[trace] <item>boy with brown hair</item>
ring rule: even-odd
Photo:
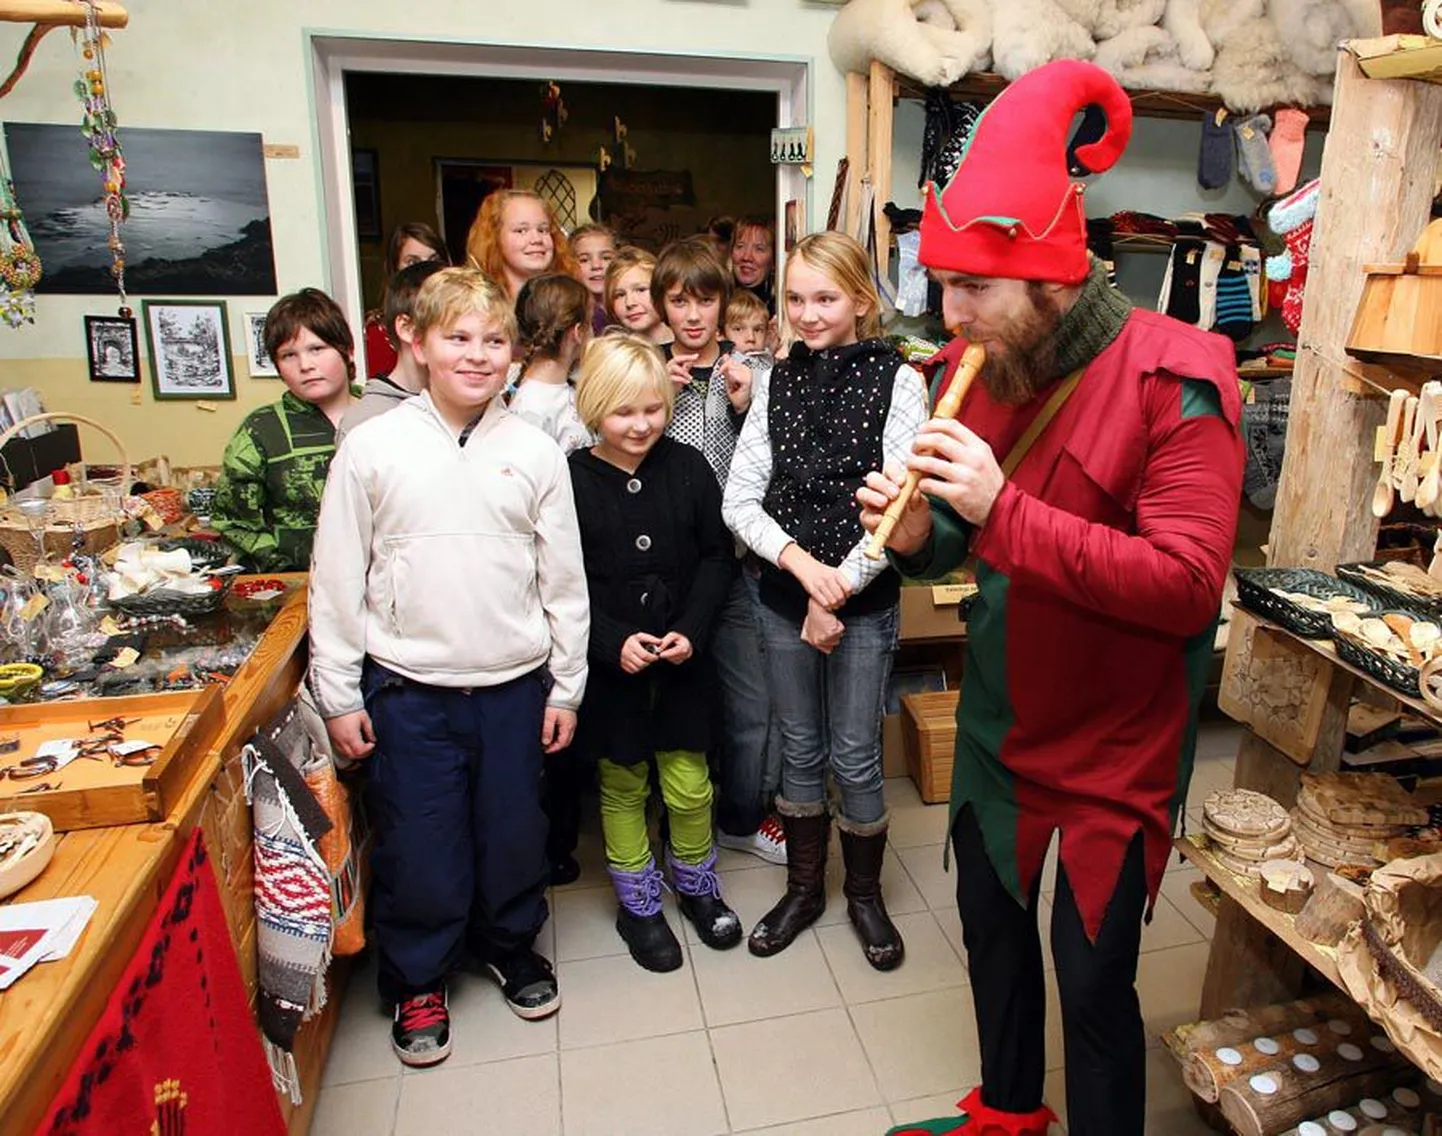
[[[772,319],[765,305],[754,293],[744,289],[736,289],[726,307],[723,325],[724,336],[733,343],[737,351],[754,356],[767,352],[772,325]]]
[[[391,1043],[402,1063],[427,1066],[446,1059],[451,1043],[445,980],[469,949],[498,981],[511,1010],[524,1019],[545,1018],[560,1007],[552,965],[532,948],[547,917],[547,823],[539,798],[543,757],[570,744],[586,680],[590,611],[567,461],[552,440],[505,409],[500,400],[517,330],[507,297],[474,268],[447,268],[426,281],[414,304],[412,350],[429,371],[429,387],[394,410],[358,427],[338,454],[322,505],[310,595],[311,684],[337,753],[346,759],[368,759],[368,806],[374,830],[372,908],[381,997],[396,1004]]]
[[[426,370],[409,347],[413,339],[412,310],[416,297],[426,280],[447,266],[437,259],[412,264],[398,271],[389,281],[385,290],[383,306],[384,331],[397,354],[396,364],[388,374],[375,376],[366,382],[361,399],[347,411],[336,433],[336,447],[340,446],[347,434],[361,423],[386,412],[424,389],[427,381]]]
[[[676,338],[664,348],[670,377],[678,389],[667,435],[701,450],[724,492],[737,439],[751,400],[753,369],[732,354],[734,344],[719,338],[719,324],[731,296],[731,275],[706,238],[687,238],[667,248],[658,259],[651,281],[652,300]],[[756,571],[744,566],[732,586],[713,634],[713,658],[722,690],[722,728],[720,762],[720,790],[716,809],[719,844],[779,864],[787,862],[781,826],[767,818],[767,791],[780,777],[779,732],[773,729],[758,632]]]
[[[350,386],[355,374],[353,337],[343,312],[328,295],[312,287],[282,297],[267,313],[263,343],[287,389],[281,400],[251,412],[236,430],[225,449],[213,513],[213,525],[239,553],[242,562],[249,570],[263,572],[306,571],[309,566],[317,513],[336,441],[336,428],[353,401]]]

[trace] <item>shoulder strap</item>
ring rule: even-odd
[[[1023,434],[1014,445],[1001,465],[1002,474],[1009,479],[1047,427],[1056,416],[1074,392],[1085,372],[1084,366],[1072,372],[1052,393],[1040,411]]]

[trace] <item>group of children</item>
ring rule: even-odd
[[[272,308],[265,334],[289,393],[274,412],[345,436],[326,472],[297,461],[275,475],[280,489],[322,496],[314,541],[274,540],[311,572],[311,684],[340,759],[366,762],[366,805],[374,834],[372,916],[382,998],[396,1006],[391,1043],[403,1063],[435,1064],[451,1049],[445,978],[468,958],[490,971],[519,1016],[544,1018],[561,1004],[554,969],[532,946],[547,917],[546,887],[574,878],[582,783],[595,770],[607,865],[618,897],[617,930],[638,965],[659,972],[682,966],[681,946],[661,909],[666,878],[706,947],[733,948],[746,931],[721,894],[717,841],[787,863],[787,890],[749,934],[749,950],[762,957],[781,951],[823,913],[829,836],[828,771],[835,785],[849,916],[871,966],[899,966],[905,949],[880,896],[886,827],[879,732],[897,627],[897,576],[865,555],[855,495],[867,472],[905,459],[928,410],[923,380],[880,335],[880,306],[863,249],[841,233],[817,233],[796,243],[777,293],[795,342],[776,359],[768,249],[744,249],[752,292],[704,236],[680,241],[653,257],[593,225],[567,239],[535,195],[505,190],[484,202],[467,242],[472,267],[452,267],[422,238],[409,266],[398,243],[382,321],[398,360],[351,402],[350,336],[334,303],[309,290]],[[653,774],[664,807],[662,868],[653,854],[647,812]],[[227,450],[227,495],[243,496],[230,462],[257,411]],[[299,451],[308,436],[286,424],[268,429]],[[216,523],[250,557],[234,525]]]

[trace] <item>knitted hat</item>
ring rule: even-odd
[[[921,224],[921,262],[930,268],[984,277],[1000,277],[1077,284],[1087,277],[1088,265],[1082,184],[1072,182],[1068,174],[1068,138],[1075,113],[1095,104],[1100,107],[1108,126],[1099,139],[1076,147],[1074,157],[1088,170],[1101,173],[1118,161],[1132,133],[1132,107],[1127,96],[1110,73],[1090,63],[1069,59],[1055,61],[1031,71],[1009,85],[977,120],[958,169],[944,186],[928,185]]]

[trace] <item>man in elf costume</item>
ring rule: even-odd
[[[962,1136],[1044,1136],[1053,1114],[1043,1105],[1045,984],[1036,912],[1042,864],[1054,831],[1061,832],[1051,938],[1063,1018],[1069,1131],[1075,1136],[1143,1136],[1145,1109],[1145,1041],[1135,982],[1142,922],[1159,888],[1190,774],[1197,716],[1235,534],[1243,470],[1239,387],[1229,341],[1129,304],[1086,254],[1083,188],[1068,177],[1068,135],[1076,112],[1105,127],[1074,147],[1073,158],[1094,173],[1112,167],[1128,142],[1133,117],[1127,97],[1108,73],[1088,63],[1059,60],[1017,80],[982,114],[950,183],[928,188],[921,227],[921,258],[942,285],[944,316],[959,337],[938,357],[939,390],[952,380],[967,343],[984,346],[988,356],[955,421],[931,420],[919,434],[911,464],[924,478],[890,541],[892,561],[907,577],[935,578],[975,557],[979,594],[973,606],[958,718],[951,839],[981,1052],[982,1084],[959,1103],[966,1116],[897,1127],[892,1134],[956,1133]],[[859,495],[864,525],[873,530],[904,476],[895,468],[871,475]]]

